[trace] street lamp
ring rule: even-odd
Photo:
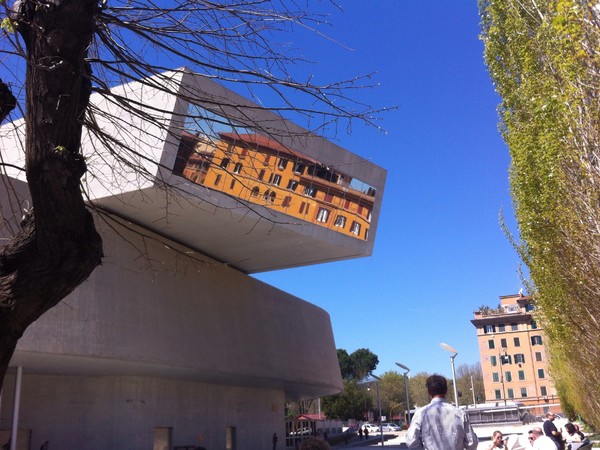
[[[405,390],[406,398],[407,421],[407,425],[409,425],[410,421],[410,413],[409,398],[408,381],[407,376],[410,371],[410,369],[406,366],[400,363],[396,362],[395,364],[402,369],[405,370],[404,377]]]
[[[369,375],[379,381],[375,384],[377,385],[377,396],[379,415],[379,425],[381,441],[381,445],[383,446],[384,444],[384,440],[382,426],[382,413],[381,406],[380,391],[379,382],[381,378],[371,373]]]
[[[440,343],[440,347],[444,350],[452,353],[452,356],[450,357],[451,363],[453,383],[455,402],[456,407],[458,407],[458,394],[456,382],[455,367],[454,360],[458,353],[458,351],[451,346],[445,343]]]

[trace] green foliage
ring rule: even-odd
[[[0,27],[3,31],[4,30],[9,33],[14,33],[14,26],[12,21],[7,17],[1,20]]]
[[[342,349],[337,350],[341,373],[344,380],[355,380],[359,381],[363,379],[371,372],[376,369],[378,362],[378,357],[373,353],[370,350],[362,348],[355,351],[349,355],[346,350]]]
[[[370,395],[365,386],[360,386],[357,380],[344,380],[344,390],[339,394],[334,396],[326,397],[321,400],[321,409],[328,418],[346,420],[351,419],[364,420],[366,411],[372,408],[373,403]]]
[[[598,12],[593,1],[570,0],[524,1],[504,0],[481,0],[480,5],[486,64],[502,101],[499,110],[502,134],[509,148],[511,156],[510,181],[521,241],[517,247],[535,285],[534,295],[540,311],[539,321],[544,327],[549,339],[548,349],[551,356],[551,371],[565,407],[574,409],[595,426],[600,426],[599,342],[600,336],[598,292],[600,288],[600,176],[598,161],[600,110],[598,91],[600,81]]]

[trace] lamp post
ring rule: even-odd
[[[400,363],[396,362],[395,364],[402,369],[405,370],[404,376],[404,380],[406,399],[406,408],[407,414],[406,418],[407,422],[406,424],[409,425],[410,423],[410,414],[409,397],[408,382],[408,378],[407,376],[410,371],[410,369],[406,366]]]
[[[381,421],[382,416],[381,405],[379,381],[381,382],[381,378],[371,373],[370,372],[370,376],[378,380],[376,383],[377,389],[377,396],[379,415],[379,424],[381,443],[382,447],[384,444],[384,440],[382,426],[382,419]]]
[[[440,347],[443,349],[453,354],[450,358],[451,364],[453,381],[453,385],[455,402],[455,406],[458,407],[458,393],[457,389],[456,380],[455,367],[454,360],[458,353],[458,351],[451,346],[445,343],[440,343]]]

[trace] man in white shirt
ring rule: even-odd
[[[406,435],[406,443],[409,448],[424,447],[425,450],[476,450],[478,443],[478,439],[469,422],[468,417],[464,412],[446,401],[447,387],[447,382],[445,378],[436,374],[427,378],[426,382],[427,390],[432,399],[430,403],[416,411]]]
[[[554,441],[549,437],[544,434],[543,430],[539,426],[532,429],[534,430],[529,431],[529,440],[534,450],[557,450],[557,447]]]

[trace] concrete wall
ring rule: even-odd
[[[31,449],[38,449],[44,441],[49,440],[51,449],[80,450],[132,450],[153,449],[154,427],[171,427],[172,447],[190,445],[202,445],[211,450],[225,448],[226,426],[236,427],[238,449],[269,449],[273,431],[284,436],[283,415],[283,395],[281,391],[254,389],[142,377],[95,377],[32,375],[24,375],[21,403],[20,428],[31,430]],[[13,400],[10,387],[3,396],[3,416]],[[13,379],[11,375],[7,380],[7,387],[12,386]]]

